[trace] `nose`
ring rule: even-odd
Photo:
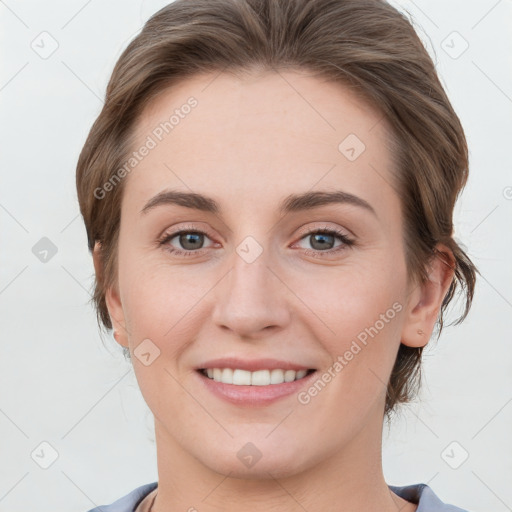
[[[233,263],[230,271],[214,289],[215,295],[215,304],[212,315],[214,323],[222,329],[230,331],[239,338],[257,338],[263,335],[263,331],[267,332],[284,328],[289,321],[290,317],[289,303],[287,298],[290,292],[279,276],[279,270],[272,264],[265,250],[253,261],[234,251],[232,259]]]

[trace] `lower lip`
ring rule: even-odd
[[[215,395],[231,403],[242,406],[261,406],[268,405],[280,399],[293,394],[297,394],[301,388],[308,384],[317,372],[315,371],[301,379],[280,384],[273,384],[265,386],[239,385],[227,384],[215,381],[204,375],[200,371],[196,371],[199,377],[206,387]]]

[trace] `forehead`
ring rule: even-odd
[[[391,184],[392,160],[387,143],[390,132],[382,113],[360,99],[348,88],[305,72],[280,71],[236,76],[224,73],[201,74],[185,79],[162,91],[146,108],[135,126],[135,152],[144,145],[152,146],[129,175],[125,193],[129,202],[141,203],[166,188],[203,193],[223,201],[223,197],[236,195],[239,201],[243,199],[245,207],[277,204],[285,194],[315,189],[341,189],[363,197],[377,208],[389,208],[391,202],[398,203]]]

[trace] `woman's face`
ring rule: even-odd
[[[141,392],[154,415],[158,442],[218,473],[255,477],[293,475],[339,454],[355,462],[363,453],[379,449],[386,388],[400,342],[424,346],[430,333],[416,307],[421,289],[407,283],[399,196],[392,186],[392,163],[385,141],[387,127],[381,116],[343,87],[302,73],[289,71],[238,78],[224,74],[197,75],[165,91],[147,108],[136,127],[135,157],[125,178],[119,244],[118,286],[106,294],[113,323],[121,332],[121,343],[129,347]],[[235,384],[220,383],[200,373],[199,368],[237,368]],[[315,369],[296,383],[268,384],[267,379],[292,379],[302,375],[269,369]],[[425,337],[416,335],[417,328],[425,330]]]

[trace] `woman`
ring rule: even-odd
[[[381,447],[383,420],[416,395],[422,352],[436,327],[441,333],[444,312],[461,284],[467,304],[459,323],[469,314],[477,270],[453,238],[453,206],[468,177],[468,154],[463,129],[439,81],[433,63],[407,18],[381,0],[178,0],[156,13],[122,54],[109,81],[104,108],[92,128],[77,165],[77,189],[96,272],[95,302],[99,320],[130,356],[142,394],[154,416],[159,481],[143,485],[109,506],[93,509],[114,512],[319,510],[431,512],[463,510],[446,504],[426,485],[388,486],[382,474]]]

